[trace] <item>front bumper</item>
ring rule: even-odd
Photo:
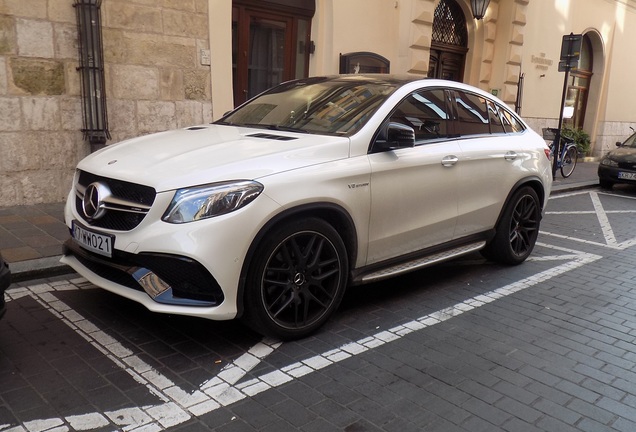
[[[130,231],[111,230],[93,226],[87,223],[77,211],[72,190],[65,208],[66,225],[71,229],[73,221],[77,221],[91,231],[114,236],[112,259],[81,248],[73,239],[66,242],[61,262],[69,266],[89,281],[99,287],[142,304],[148,309],[155,312],[198,317],[215,320],[227,320],[235,318],[238,312],[239,283],[247,251],[256,234],[261,227],[260,222],[267,219],[267,215],[273,213],[279,206],[263,194],[246,208],[222,216],[185,224],[171,224],[161,221],[161,217],[172,199],[172,193],[158,193],[154,204],[142,222]]]
[[[146,253],[132,254],[116,250],[113,258],[106,258],[81,248],[74,240],[70,239],[63,244],[63,253],[65,257],[71,256],[85,268],[95,274],[114,283],[133,290],[144,291],[156,302],[171,305],[213,307],[220,305],[225,298],[219,285],[211,274],[198,262],[190,258],[175,255]]]
[[[181,268],[180,275],[188,268],[197,268],[200,264],[187,258],[176,256],[150,254],[146,257],[140,255],[141,262],[125,253],[122,257],[118,254],[117,261],[111,261],[95,255],[81,248],[72,240],[68,240],[63,247],[63,255],[60,261],[69,266],[92,283],[101,288],[139,303],[151,311],[160,313],[190,316],[216,320],[226,320],[236,318],[236,307],[235,302],[228,302],[213,279],[208,284],[192,286],[186,292],[173,289],[161,276],[166,276],[165,272],[160,270],[161,277],[150,270],[151,274],[161,279],[160,287],[169,289],[160,293],[154,297],[146,291],[141,283],[137,282],[133,273],[150,269],[138,265],[143,263],[156,270],[161,267],[161,263],[170,263],[173,268]],[[190,275],[187,280],[188,285],[193,280],[199,279],[206,273],[199,269],[196,275]],[[147,258],[151,264],[144,262]],[[174,280],[170,276],[167,280]],[[179,297],[183,295],[188,297]]]
[[[598,174],[599,180],[604,181],[608,181],[614,183],[636,184],[636,179],[619,178],[619,172],[626,173],[633,173],[636,177],[636,171],[632,169],[624,169],[626,168],[615,167],[599,164],[598,170]]]

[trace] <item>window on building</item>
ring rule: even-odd
[[[583,35],[579,63],[577,68],[570,71],[568,79],[568,86],[564,114],[567,114],[564,120],[564,124],[575,129],[583,127],[585,116],[588,95],[592,76],[593,64],[593,53],[591,40],[588,35]]]
[[[311,22],[315,9],[315,0],[233,0],[232,17],[232,49],[234,102],[235,106],[273,86],[291,79],[307,77],[308,73]]]

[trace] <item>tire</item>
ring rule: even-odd
[[[573,172],[576,166],[577,161],[578,157],[578,151],[576,146],[571,146],[567,148],[567,149],[561,162],[561,173],[564,178],[568,178]]]
[[[538,236],[541,214],[540,202],[536,192],[531,187],[525,186],[516,191],[504,209],[496,229],[496,234],[489,244],[482,251],[482,255],[488,259],[505,265],[516,265],[522,263],[532,252]]]
[[[599,185],[602,189],[606,190],[610,190],[613,188],[614,184],[614,183],[608,180],[602,179],[599,178]]]
[[[308,218],[281,225],[268,234],[257,249],[256,255],[249,269],[245,289],[245,320],[247,325],[259,333],[283,340],[299,339],[309,335],[324,324],[340,304],[348,281],[348,259],[345,245],[336,230],[325,221],[315,218]]]

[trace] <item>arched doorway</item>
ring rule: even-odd
[[[468,48],[468,35],[465,16],[461,8],[455,0],[441,0],[435,10],[433,24],[428,76],[434,78],[439,78],[461,82],[463,79],[465,59]]]

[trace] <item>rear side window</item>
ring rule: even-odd
[[[508,133],[522,132],[524,129],[523,125],[516,119],[517,118],[505,109],[500,110],[502,116],[501,116],[505,131]]]
[[[415,142],[449,137],[449,129],[450,116],[444,90],[440,89],[433,89],[420,91],[409,96],[400,103],[390,117],[390,121],[400,123],[412,127],[415,132]]]
[[[455,95],[459,133],[461,135],[490,134],[489,117],[489,113],[487,107],[486,99],[480,96],[456,90]]]
[[[459,136],[511,133],[522,132],[525,128],[518,118],[507,109],[495,102],[475,94],[459,90],[454,90],[454,97],[457,113],[456,117],[457,121],[458,132]]]

